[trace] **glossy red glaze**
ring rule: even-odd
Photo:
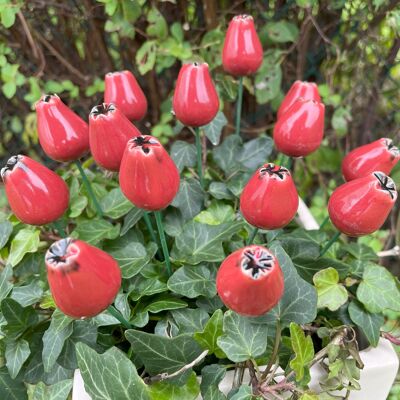
[[[93,317],[105,310],[113,301],[119,290],[121,283],[121,272],[117,261],[107,253],[82,241],[66,238],[55,242],[48,250],[45,257],[48,281],[52,295],[57,306],[64,314],[74,318],[80,318]]]
[[[173,200],[179,189],[180,179],[179,172],[174,162],[170,157],[167,152],[157,139],[151,136],[140,136],[129,141],[126,147],[121,164],[119,178],[120,186],[123,193],[136,207],[152,211],[160,210],[168,206]]]
[[[393,145],[393,140],[386,138],[382,138],[373,142],[355,149],[346,155],[342,163],[342,172],[346,182],[369,174],[374,171],[381,171],[388,175],[400,159],[400,150]]]
[[[263,49],[255,28],[253,18],[247,15],[240,15],[234,17],[229,24],[224,43],[222,55],[222,62],[225,71],[235,76],[244,76],[253,74],[258,70],[262,63],[263,59]]]
[[[277,115],[278,119],[294,104],[297,99],[301,97],[306,100],[314,100],[321,103],[321,99],[318,91],[318,87],[315,83],[311,82],[302,81],[296,80],[293,84],[286,95],[281,104],[278,110]]]
[[[226,306],[239,314],[247,316],[258,316],[264,314],[272,309],[278,303],[282,296],[284,291],[284,279],[283,274],[277,259],[267,248],[255,245],[251,245],[240,249],[229,255],[222,263],[217,273],[216,281],[217,291],[221,299]]]
[[[297,211],[299,202],[297,190],[288,169],[269,163],[258,169],[249,181],[244,188],[240,198],[240,208],[243,215],[247,222],[256,227],[270,230],[282,228],[290,222],[294,217]]]
[[[69,191],[67,186],[63,179],[54,172],[41,164],[26,156],[18,155],[10,158],[5,166],[1,171],[1,176],[4,182],[6,195],[11,209],[18,219],[27,224],[36,225],[43,225],[54,221],[61,217],[68,208],[69,198]]]
[[[104,103],[113,103],[123,112],[128,119],[137,121],[142,119],[145,115],[147,111],[147,100],[142,90],[133,74],[129,71],[126,70],[117,72],[107,73],[105,77],[105,82]]]
[[[35,105],[37,116],[37,125],[39,141],[45,153],[53,160],[65,162],[79,159],[89,151],[89,135],[88,124],[76,114],[66,105],[65,105],[57,95],[44,95]]]
[[[328,211],[332,222],[336,227],[340,231],[347,235],[356,237],[370,234],[377,230],[382,226],[390,212],[397,198],[397,193],[394,181],[383,173],[378,171],[361,178],[355,179],[340,186],[334,191],[329,200],[328,207]]]
[[[178,120],[186,126],[197,127],[205,125],[212,121],[216,115],[219,109],[219,101],[217,93],[209,72],[208,63],[185,63],[181,68],[178,77],[173,98],[173,110]]]
[[[325,108],[323,104],[312,100],[305,100],[299,97],[286,113],[282,115],[275,125],[273,135],[275,145],[278,150],[286,155],[294,157],[306,156],[316,150],[322,142],[324,130],[324,116]]]
[[[106,169],[112,171],[119,171],[120,165],[127,142],[134,137],[141,136],[140,132],[129,120],[115,105],[104,103],[93,108],[89,117],[89,131],[91,152],[96,163]]]

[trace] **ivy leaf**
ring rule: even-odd
[[[66,400],[72,388],[73,380],[64,380],[50,386],[45,385],[43,382],[39,382],[36,386],[34,391],[32,400]]]
[[[274,55],[271,57],[265,57],[261,66],[257,73],[255,80],[255,90],[256,100],[258,104],[264,104],[274,99],[279,95],[282,79],[282,70],[279,63],[273,61]]]
[[[106,239],[114,239],[118,237],[120,230],[120,224],[114,225],[109,222],[103,219],[96,219],[94,220],[87,220],[79,223],[72,235],[74,237],[78,236],[80,240],[85,241],[90,244],[98,244],[101,240]]]
[[[17,379],[12,379],[9,374],[5,366],[0,369],[0,398],[3,400],[28,400],[27,390],[24,383],[22,379],[16,378]]]
[[[266,34],[269,39],[274,42],[279,43],[293,42],[296,41],[299,32],[297,26],[287,21],[280,21],[276,22],[270,22],[265,25],[262,30],[262,34]]]
[[[338,260],[327,257],[323,257],[314,259],[299,257],[291,257],[301,277],[309,282],[313,282],[313,277],[318,271],[329,268],[334,269],[338,272],[340,278],[345,278],[349,270],[349,265],[345,263]]]
[[[365,308],[372,313],[377,313],[386,310],[400,311],[400,291],[396,284],[396,280],[386,268],[372,264],[368,264],[365,268],[363,275],[363,278],[357,290],[357,297],[360,302],[364,304]]]
[[[0,223],[0,250],[5,246],[8,241],[13,229],[13,225],[8,221],[4,221]]]
[[[240,169],[240,165],[237,161],[242,150],[242,142],[241,138],[237,135],[230,135],[223,141],[221,145],[213,149],[213,158],[216,164],[224,171],[226,175],[229,175],[236,171]]]
[[[157,279],[153,278],[146,278],[139,274],[130,279],[129,296],[133,301],[137,301],[145,296],[150,296],[154,294],[164,292],[168,290],[167,284]]]
[[[120,235],[123,236],[141,219],[144,213],[144,210],[134,207],[134,208],[130,210],[126,216],[125,215],[123,225],[121,229]]]
[[[230,400],[251,400],[254,398],[251,387],[247,385],[244,385],[240,386],[238,391],[231,397],[230,396]]]
[[[215,354],[219,358],[226,358],[225,354],[219,347],[217,343],[218,338],[223,335],[223,313],[220,309],[215,311],[211,318],[207,322],[202,332],[198,332],[194,333],[194,339],[199,343],[202,348],[209,350],[209,354]]]
[[[128,359],[124,353],[115,347],[112,347],[103,354],[97,354],[95,350],[82,343],[78,343],[76,347],[78,363],[85,385],[86,390],[93,400],[107,400],[111,399],[126,400],[149,400],[148,388],[139,376],[133,363]]]
[[[227,123],[228,122],[223,112],[219,111],[214,119],[208,124],[203,127],[205,134],[210,141],[215,146],[219,144],[222,131],[223,128]]]
[[[40,285],[38,281],[32,281],[30,284],[22,286],[14,287],[11,296],[11,298],[15,300],[19,303],[24,307],[37,303],[41,300],[43,294],[43,290]]]
[[[299,400],[319,400],[319,399],[318,395],[311,393],[304,393],[300,398]]]
[[[200,387],[202,396],[204,400],[226,400],[226,396],[219,390],[218,386],[219,384],[225,376],[226,370],[224,366],[217,364],[210,365],[206,365],[201,371],[201,380]]]
[[[248,318],[240,315],[228,309],[224,316],[223,323],[223,330],[224,334],[217,339],[217,344],[225,353],[230,360],[234,362],[242,362],[252,358],[256,358],[264,353],[266,349],[268,332],[268,326],[265,324],[260,324],[254,323]]]
[[[181,181],[179,191],[171,204],[175,207],[179,209],[184,219],[188,220],[192,218],[201,211],[202,206],[204,201],[204,192],[199,182],[193,178],[189,178]]]
[[[249,141],[244,144],[239,157],[239,161],[243,166],[245,168],[249,170],[254,171],[267,161],[268,158],[272,152],[273,148],[273,141],[270,137],[262,136],[255,139]]]
[[[14,285],[10,282],[13,273],[12,268],[10,264],[9,264],[1,271],[0,276],[0,302],[5,298],[6,298],[9,293],[12,289]]]
[[[138,69],[141,75],[143,75],[154,68],[156,57],[157,45],[156,41],[152,40],[146,40],[143,44],[138,50],[135,58]]]
[[[317,290],[318,298],[318,308],[327,308],[332,311],[335,311],[345,304],[348,298],[348,293],[346,289],[343,285],[339,283],[339,275],[337,270],[333,268],[327,268],[316,273],[313,278],[314,284]]]
[[[243,227],[243,222],[234,222],[221,224],[216,226],[206,225],[191,221],[185,225],[182,234],[177,237],[171,254],[174,259],[193,264],[197,264],[203,261],[211,262],[215,262],[223,260],[225,255],[222,245],[223,242],[228,240]]]
[[[290,325],[290,335],[292,348],[295,353],[295,358],[290,361],[290,367],[295,371],[296,375],[296,380],[299,382],[303,381],[305,385],[309,382],[310,378],[309,372],[308,365],[312,360],[314,356],[314,348],[311,336],[306,337],[303,331],[300,326],[292,322]]]
[[[87,206],[88,204],[88,200],[86,196],[81,195],[76,197],[72,199],[71,198],[69,218],[75,218],[81,215],[83,211]]]
[[[159,313],[159,312],[167,310],[173,310],[187,307],[187,303],[184,301],[180,299],[169,296],[167,296],[161,295],[161,296],[152,301],[149,305],[144,308],[143,312]]]
[[[225,199],[230,200],[234,199],[234,196],[227,186],[224,182],[211,182],[210,187],[209,185],[208,191],[214,198],[219,199]]]
[[[195,266],[184,266],[175,271],[168,281],[168,287],[172,292],[180,294],[189,298],[195,298],[199,296],[213,297],[216,293],[215,278],[212,274],[209,268],[204,265],[199,265]]]
[[[356,299],[349,304],[348,310],[351,320],[361,329],[367,338],[370,344],[375,347],[378,345],[380,334],[380,328],[384,323],[384,319],[383,315],[368,312]]]
[[[6,344],[5,356],[6,358],[6,365],[10,375],[12,379],[16,378],[24,363],[28,359],[30,352],[29,344],[25,339],[21,339],[17,341],[8,341]]]
[[[229,222],[234,221],[235,217],[235,213],[233,207],[229,205],[222,202],[213,201],[207,209],[201,212],[196,216],[194,220],[201,223],[211,225],[218,225],[225,222]]]
[[[179,332],[181,334],[187,333],[188,334],[192,334],[197,331],[202,330],[209,319],[208,313],[204,310],[199,308],[197,309],[191,309],[187,308],[185,309],[175,310],[171,312],[173,318],[178,326]]]
[[[128,330],[124,332],[127,340],[131,343],[134,353],[138,355],[140,359],[144,364],[147,372],[152,375],[160,373],[172,373],[177,371],[197,358],[202,352],[202,350],[195,340],[189,335],[185,334],[170,338],[135,330]]]
[[[171,156],[180,172],[186,167],[194,167],[196,164],[196,149],[194,145],[183,141],[179,141],[174,142],[171,148]]]
[[[100,204],[104,215],[114,219],[118,219],[128,213],[133,207],[132,203],[125,197],[119,188],[115,188],[110,191],[106,196],[102,198]]]
[[[43,341],[43,352],[42,350],[43,363],[45,372],[50,372],[62,350],[65,342],[71,335],[73,331],[73,319],[65,315],[58,310],[55,310],[52,316],[51,322],[49,327],[44,334],[42,339]]]
[[[40,240],[39,236],[40,234],[40,230],[21,229],[14,238],[11,243],[10,253],[8,258],[8,262],[13,267],[17,265],[23,258],[27,253],[32,253],[36,252],[39,246]]]
[[[200,387],[195,373],[193,371],[189,377],[188,381],[183,385],[179,385],[171,383],[168,381],[162,381],[151,385],[149,390],[150,392],[150,396],[152,400],[169,400],[173,399],[186,400],[197,400],[200,391]]]

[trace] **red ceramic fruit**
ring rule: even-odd
[[[104,103],[93,108],[89,116],[89,125],[90,147],[93,157],[97,164],[110,171],[119,171],[121,161],[127,143],[130,139],[141,135],[141,133],[115,105]]]
[[[230,23],[226,35],[223,48],[222,59],[224,70],[235,76],[244,76],[253,74],[258,70],[262,63],[263,59],[263,50],[259,38],[255,29],[253,18],[248,15],[240,15],[234,17]]]
[[[318,149],[323,139],[324,125],[324,116],[325,108],[323,104],[313,100],[306,100],[299,97],[286,113],[282,115],[275,125],[273,135],[275,145],[278,150],[286,155],[293,157],[305,156]]]
[[[386,138],[382,138],[366,145],[356,148],[346,155],[342,163],[342,172],[346,181],[348,181],[367,175],[374,171],[381,171],[388,175],[400,159],[400,150],[393,145],[393,140]]]
[[[382,226],[390,212],[397,198],[397,193],[395,185],[392,179],[380,171],[376,171],[366,176],[350,181],[340,186],[334,191],[329,200],[328,207],[328,211],[332,222],[338,230],[349,236],[361,236],[370,234],[377,230]]]
[[[0,174],[5,186],[5,191],[10,207],[18,219],[27,224],[36,225],[43,225],[54,221],[61,217],[68,208],[69,198],[69,191],[67,186],[63,179],[54,172],[41,164],[26,156],[18,155],[10,158],[5,167],[1,169]]]
[[[137,121],[143,118],[147,111],[147,100],[142,90],[133,74],[129,70],[107,73],[105,77],[105,82],[104,103],[113,103],[123,112],[128,119]]]
[[[37,125],[39,141],[44,151],[51,159],[62,162],[71,161],[79,159],[89,151],[89,135],[88,124],[76,114],[66,105],[65,105],[57,95],[44,95],[35,105],[37,116]]]
[[[216,115],[219,109],[219,101],[218,96],[209,72],[208,64],[195,62],[182,65],[180,70],[175,89],[173,99],[173,110],[178,120],[186,126],[197,127],[205,125],[212,121]]]
[[[314,100],[321,103],[321,99],[318,91],[318,87],[315,83],[311,82],[305,82],[297,80],[293,84],[286,95],[281,104],[277,113],[278,120],[294,103],[300,97],[306,100]]]
[[[45,255],[48,281],[52,295],[57,306],[64,314],[74,318],[80,318],[93,317],[105,310],[113,301],[119,290],[121,283],[121,272],[118,263],[107,253],[82,241],[66,238],[53,243]]]
[[[170,204],[179,190],[180,179],[179,172],[174,162],[170,157],[167,152],[157,139],[151,136],[139,136],[129,141],[126,147],[121,164],[119,176],[120,187],[123,193],[136,207],[151,211],[161,210]]]
[[[243,215],[248,223],[259,228],[271,230],[281,228],[288,224],[294,217],[297,211],[299,201],[297,191],[289,170],[271,163],[269,163],[258,169],[249,181],[244,188],[240,198],[240,208]]]
[[[217,291],[221,299],[226,306],[239,314],[247,316],[258,316],[264,314],[269,311],[278,303],[282,296],[284,291],[284,279],[283,274],[277,259],[267,248],[255,245],[251,245],[240,249],[229,255],[222,263],[218,271],[216,279]]]

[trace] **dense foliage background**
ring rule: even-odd
[[[193,0],[159,1],[98,0],[30,1],[0,0],[0,133],[0,157],[2,165],[12,154],[25,153],[52,166],[57,165],[45,157],[38,143],[33,105],[43,92],[58,93],[65,102],[86,119],[91,107],[102,102],[105,72],[128,69],[134,72],[148,98],[149,110],[145,119],[137,124],[141,131],[158,137],[169,149],[184,174],[183,189],[166,216],[167,232],[171,241],[176,239],[172,255],[179,265],[188,264],[167,288],[173,292],[198,300],[197,330],[205,329],[202,309],[212,313],[219,305],[209,299],[215,295],[215,288],[206,285],[211,270],[199,267],[204,285],[188,293],[182,282],[193,280],[193,266],[213,253],[217,263],[223,255],[222,240],[231,242],[223,248],[230,251],[238,246],[246,232],[235,218],[237,196],[250,173],[268,157],[276,157],[269,139],[276,117],[276,111],[286,91],[295,79],[316,81],[327,108],[325,138],[322,147],[308,158],[294,161],[293,172],[299,191],[320,223],[326,217],[326,201],[334,187],[342,182],[340,164],[343,154],[352,148],[383,136],[393,138],[397,145],[400,141],[400,57],[400,1],[375,0],[331,1],[298,0],[294,1],[233,1]],[[15,268],[12,296],[11,271],[3,268],[0,281],[0,299],[9,297],[2,303],[0,325],[8,325],[7,335],[25,335],[31,344],[30,352],[22,340],[19,348],[10,349],[0,340],[0,353],[14,354],[18,362],[13,372],[34,385],[41,379],[48,384],[62,381],[76,365],[76,355],[68,356],[69,347],[80,341],[103,350],[115,344],[124,347],[126,343],[119,332],[110,331],[107,316],[99,317],[95,326],[85,321],[72,322],[55,314],[49,327],[50,311],[54,306],[46,286],[42,262],[43,252],[54,237],[51,231],[17,227],[12,234],[3,223],[0,238],[0,262],[6,259]],[[167,298],[165,279],[158,279],[160,265],[148,263],[156,251],[155,245],[144,238],[140,212],[125,201],[117,188],[117,182],[93,168],[91,178],[105,210],[106,220],[94,220],[94,211],[72,167],[63,166],[62,173],[71,188],[71,204],[68,216],[79,222],[71,229],[76,236],[102,246],[124,264],[125,290],[115,305],[126,317],[130,316],[129,304],[138,304],[132,315],[136,327],[157,323],[159,312],[169,316],[163,321],[172,329],[181,329],[188,315],[178,310],[187,306],[184,300]],[[212,153],[206,178],[210,181],[207,210],[200,213],[206,196],[190,176],[194,165],[193,134],[176,122],[171,110],[171,100],[175,81],[182,61],[198,59],[208,61],[223,107],[216,120],[206,131]],[[232,133],[237,81],[222,71],[221,49],[228,20],[240,13],[253,14],[264,49],[264,63],[255,77],[245,78],[242,136],[247,142],[243,149],[235,139],[222,141]],[[400,242],[399,201],[383,230],[348,245],[342,256],[347,264],[377,262],[372,253],[391,248]],[[210,246],[195,259],[191,238],[199,234]],[[181,238],[182,224],[196,216],[197,222],[214,227],[207,231],[186,228]],[[317,247],[333,232],[328,229],[313,238],[297,232],[297,238],[316,243]],[[399,258],[393,257],[379,260],[396,275],[400,275]],[[42,357],[42,347],[54,332],[61,333],[61,339]],[[12,324],[6,308],[23,316],[23,321]],[[46,397],[45,388],[39,384],[32,391],[37,399]],[[8,215],[5,196],[1,193],[0,203],[2,220]],[[292,256],[297,253],[289,236],[285,249]],[[396,167],[391,177],[400,185],[400,167]],[[391,313],[387,324],[395,324],[399,314]],[[34,332],[26,332],[26,326],[39,322]],[[4,369],[0,369],[0,379],[9,380]],[[78,348],[81,353],[93,351],[82,345]],[[308,242],[308,257],[316,249]],[[214,321],[222,321],[222,315],[213,314]],[[342,273],[341,266],[332,262],[332,266]],[[42,339],[44,331],[51,328],[50,333]],[[312,283],[312,276],[301,276]],[[230,316],[232,325],[240,323]],[[93,166],[89,158],[85,167]],[[133,251],[128,244],[137,243]],[[154,375],[163,371],[153,368]]]

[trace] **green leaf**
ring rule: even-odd
[[[11,247],[10,252],[8,259],[8,263],[13,267],[17,265],[23,258],[27,253],[31,253],[36,252],[39,246],[40,240],[39,236],[40,232],[39,230],[21,229],[14,238],[11,243]]]
[[[71,200],[69,217],[71,218],[75,218],[81,215],[84,210],[87,206],[88,204],[88,200],[86,196],[80,195],[81,196],[77,196]]]
[[[150,36],[155,36],[160,39],[165,39],[168,35],[168,26],[166,20],[158,9],[152,6],[148,13],[147,18],[149,25],[146,30],[146,33]]]
[[[177,237],[171,254],[174,259],[185,261],[191,264],[197,264],[203,261],[211,262],[215,262],[223,260],[225,255],[222,245],[223,242],[228,240],[243,227],[243,222],[234,222],[221,224],[216,226],[206,225],[191,221],[185,225],[182,234]]]
[[[374,313],[386,310],[400,311],[400,291],[396,284],[396,281],[392,274],[385,268],[374,264],[368,264],[365,268],[363,275],[363,278],[357,290],[357,297],[360,302],[364,304],[365,308],[370,312]]]
[[[138,355],[140,359],[144,364],[147,372],[152,375],[160,373],[172,373],[177,371],[197,358],[202,352],[202,350],[195,340],[189,335],[185,334],[170,338],[135,330],[126,330],[125,335],[132,346],[134,353]]]
[[[43,336],[43,348],[42,355],[44,368],[45,372],[50,372],[62,350],[65,342],[71,335],[73,331],[73,319],[65,315],[58,310],[53,313],[49,328],[46,331]]]
[[[149,305],[145,307],[144,312],[158,313],[162,311],[169,310],[173,310],[187,307],[187,303],[184,301],[180,299],[168,296],[161,295],[161,296],[157,298],[149,304]]]
[[[192,167],[196,166],[196,149],[194,145],[183,141],[179,141],[174,142],[171,148],[171,157],[174,161],[180,172],[186,167]]]
[[[225,354],[219,347],[217,343],[218,338],[223,335],[223,314],[222,310],[216,310],[212,316],[208,321],[205,326],[202,332],[196,332],[194,335],[194,339],[199,343],[202,348],[209,350],[209,354],[215,354],[219,358],[226,358]]]
[[[200,391],[200,387],[195,373],[192,372],[187,382],[183,385],[179,385],[173,384],[167,381],[163,381],[155,383],[150,386],[150,396],[152,400],[193,400],[197,399]]]
[[[205,310],[197,308],[198,309],[190,309],[186,308],[186,309],[175,310],[171,312],[173,318],[178,326],[179,332],[181,334],[187,333],[188,334],[193,334],[194,332],[203,330],[206,323],[209,319],[209,315]]]
[[[175,207],[179,209],[184,219],[188,220],[192,218],[201,211],[204,200],[204,192],[199,182],[193,178],[189,178],[181,181],[179,191],[171,204]]]
[[[115,188],[109,192],[106,196],[102,198],[100,204],[103,211],[104,215],[114,219],[118,219],[128,213],[133,207],[132,203],[125,197],[119,188]]]
[[[0,250],[6,245],[13,230],[13,225],[8,221],[4,221],[0,223]]]
[[[262,136],[255,139],[249,141],[245,143],[242,149],[239,157],[239,161],[243,166],[245,168],[249,170],[254,171],[267,161],[267,158],[271,155],[273,148],[273,140],[269,137]]]
[[[347,108],[343,107],[336,108],[333,114],[331,123],[333,128],[336,132],[338,136],[339,137],[343,137],[348,131],[348,124],[352,119],[351,113],[350,112]]]
[[[158,293],[164,292],[168,290],[167,284],[157,279],[153,278],[146,278],[139,274],[131,279],[130,280],[129,292],[129,296],[134,302],[145,296],[149,296]]]
[[[270,22],[265,25],[261,31],[265,32],[270,40],[277,43],[293,42],[296,41],[299,32],[297,26],[289,22],[285,21],[281,21],[277,22]]]
[[[36,386],[33,395],[32,400],[66,400],[72,388],[73,380],[64,380],[50,386],[45,385],[42,381]]]
[[[222,131],[223,128],[227,123],[228,122],[223,112],[219,111],[214,119],[208,124],[203,127],[205,134],[210,141],[215,146],[219,144]]]
[[[215,277],[205,265],[199,265],[195,266],[184,266],[175,271],[168,281],[168,287],[172,292],[180,294],[189,298],[195,298],[199,296],[213,297],[216,294]]]
[[[7,296],[12,289],[13,285],[10,281],[12,277],[13,272],[10,264],[9,264],[1,271],[0,276],[0,302],[7,297]]]
[[[317,290],[318,298],[318,308],[327,308],[332,311],[339,309],[342,305],[346,303],[348,299],[348,293],[346,289],[343,285],[339,283],[339,275],[337,271],[333,268],[327,268],[316,273],[313,278],[314,284]]]
[[[157,46],[156,42],[151,40],[146,40],[136,53],[136,57],[135,58],[138,69],[141,75],[145,74],[149,71],[153,69],[156,59]]]
[[[323,257],[314,259],[299,257],[295,257],[291,255],[291,257],[297,270],[301,277],[309,282],[313,282],[313,276],[319,271],[323,269],[331,268],[336,270],[341,278],[345,278],[349,270],[349,265],[342,262],[338,260],[327,257]]]
[[[205,210],[201,212],[195,217],[195,221],[205,224],[212,225],[218,225],[224,222],[232,222],[235,218],[235,213],[233,207],[229,205],[222,202],[213,201],[209,207]]]
[[[74,237],[78,236],[80,240],[85,241],[90,244],[98,244],[101,240],[106,239],[115,239],[119,234],[120,228],[120,224],[114,225],[107,221],[102,219],[96,219],[94,220],[87,220],[79,223],[73,233]]]
[[[318,395],[311,393],[304,393],[300,398],[299,400],[319,400],[319,399]]]
[[[251,387],[247,385],[242,385],[236,393],[231,397],[230,396],[230,400],[251,400],[254,398]]]
[[[261,324],[253,323],[249,318],[239,315],[229,309],[224,315],[223,324],[223,330],[224,334],[217,339],[217,344],[225,353],[230,360],[234,362],[242,362],[252,358],[256,358],[264,353],[266,349],[268,333],[268,326],[265,324]]]
[[[212,182],[209,187],[208,191],[214,198],[219,199],[225,199],[230,200],[234,199],[234,196],[225,183],[221,182]]]
[[[226,400],[226,396],[219,390],[218,385],[222,380],[225,376],[226,370],[224,366],[217,364],[213,364],[211,365],[207,365],[201,369],[201,380],[200,387],[203,400]]]
[[[6,1],[6,3],[2,5],[4,6],[0,8],[1,21],[2,25],[7,29],[12,27],[15,23],[16,15],[19,11],[21,7],[21,4],[14,4],[10,1]]]
[[[43,290],[40,285],[38,281],[32,281],[30,284],[22,286],[14,287],[11,296],[11,298],[15,300],[19,303],[24,307],[35,304],[41,300],[43,294]]]
[[[27,391],[23,381],[20,379],[12,379],[8,373],[7,369],[4,365],[4,367],[0,368],[0,398],[3,400],[28,400]]]
[[[139,376],[133,363],[128,359],[124,353],[115,347],[111,348],[102,354],[98,354],[88,346],[82,343],[78,343],[76,347],[78,363],[85,385],[86,390],[93,400],[108,400],[112,399],[125,400],[149,400],[148,388]]]
[[[348,310],[351,319],[363,332],[372,346],[377,347],[380,335],[380,329],[384,323],[384,319],[383,315],[379,314],[374,314],[367,311],[358,301],[355,300],[350,303]]]
[[[237,161],[241,152],[242,148],[242,142],[241,138],[236,135],[230,135],[223,141],[221,145],[213,149],[213,158],[217,165],[228,175],[240,169],[240,166]]]
[[[26,340],[21,339],[17,341],[8,341],[6,344],[5,356],[6,358],[6,365],[10,375],[12,379],[16,378],[23,365],[30,355],[30,351],[29,344]]]
[[[264,59],[262,64],[256,75],[255,82],[255,91],[256,99],[258,104],[264,104],[274,99],[279,95],[282,79],[282,70],[279,63],[275,61],[276,55],[279,54],[274,52],[264,57]]]
[[[124,218],[123,226],[122,226],[120,234],[122,236],[126,234],[142,217],[144,213],[144,210],[135,207],[131,210],[128,213]]]
[[[300,326],[294,323],[290,323],[290,336],[292,348],[295,353],[295,357],[290,362],[290,366],[295,372],[296,376],[296,380],[299,382],[303,381],[306,385],[310,379],[308,365],[312,360],[314,356],[314,348],[311,336],[306,337],[303,331]]]

